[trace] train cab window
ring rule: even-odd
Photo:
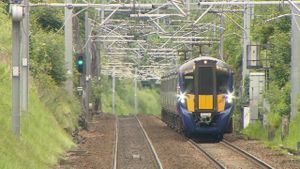
[[[217,92],[218,94],[223,93],[227,93],[228,83],[229,76],[228,73],[224,72],[217,72]]]
[[[194,91],[194,85],[193,74],[192,73],[184,75],[184,91],[187,93],[193,93]]]
[[[212,94],[213,92],[214,81],[213,80],[213,73],[214,71],[212,67],[199,67],[199,94]]]

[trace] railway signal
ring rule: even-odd
[[[79,54],[77,57],[76,61],[75,64],[76,62],[77,71],[80,73],[84,73],[85,62],[84,55],[83,54]]]

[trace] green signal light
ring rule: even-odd
[[[83,65],[84,61],[83,63],[83,60],[78,60],[77,63],[79,65]]]

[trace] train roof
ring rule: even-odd
[[[181,72],[183,71],[192,70],[195,63],[195,61],[207,60],[211,60],[216,61],[216,65],[220,67],[226,68],[231,70],[231,68],[228,64],[221,60],[213,57],[205,56],[202,56],[198,57],[188,61],[179,67],[179,71]]]
[[[177,74],[177,72],[191,72],[193,71],[193,67],[195,63],[195,61],[207,60],[211,60],[216,61],[216,65],[220,67],[225,68],[225,70],[232,72],[232,70],[230,66],[225,62],[219,59],[213,57],[207,56],[201,56],[196,58],[195,58],[188,61],[183,64],[176,69],[169,71],[162,76],[162,78],[169,77],[169,76]]]

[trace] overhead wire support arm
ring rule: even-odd
[[[99,24],[100,27],[106,23],[115,13],[119,8],[118,6],[113,12],[111,12],[109,16],[108,15],[106,19],[105,17],[105,20],[101,22],[100,26]]]
[[[65,8],[63,7],[72,8],[79,8],[83,7],[92,8],[115,8],[119,7],[121,9],[129,9],[133,8],[142,9],[155,9],[156,6],[160,6],[165,5],[163,6],[167,6],[170,4],[135,4],[137,5],[129,4],[107,4],[87,3],[72,3],[68,4],[60,3],[29,3],[30,8],[31,7],[60,7]],[[222,1],[218,2],[209,2],[191,3],[191,5],[212,5],[216,6],[227,5],[235,6],[244,5],[280,5],[282,4],[287,5],[291,2],[286,1],[282,2],[283,1],[253,1],[249,2],[237,1],[229,1],[231,2],[225,1]],[[186,13],[174,2],[170,0],[169,0],[182,14],[186,16]],[[293,1],[294,4],[300,4],[300,1]]]
[[[88,3],[70,3],[66,4],[62,3],[29,3],[30,7],[60,7],[65,8],[63,7],[72,8],[79,8],[83,7],[94,8],[117,8],[124,9],[129,8],[129,9],[133,8],[142,9],[152,9],[154,8],[153,4],[139,4],[135,5],[131,4],[106,4]]]
[[[158,10],[167,6],[171,4],[168,2],[164,4],[146,13],[147,14],[149,14],[157,11]]]
[[[300,13],[300,9],[295,3],[295,1],[288,0],[289,4],[298,12]]]
[[[158,29],[164,33],[166,33],[166,32],[156,21],[152,20],[152,21],[156,26]]]
[[[203,12],[193,24],[194,25],[198,23],[208,12],[213,6],[214,5],[210,5],[207,9],[207,10]]]
[[[179,12],[183,14],[184,16],[188,16],[187,15],[176,3],[172,0],[169,0],[169,2],[170,2],[177,8]]]

